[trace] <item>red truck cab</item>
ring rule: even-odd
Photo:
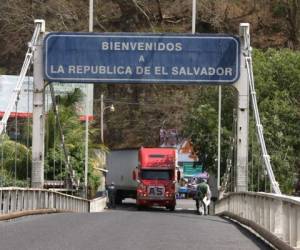
[[[137,194],[136,201],[138,208],[149,206],[164,206],[172,211],[175,210],[176,202],[175,194],[176,192],[175,185],[177,177],[176,176],[176,149],[170,148],[144,148],[142,147],[139,151],[139,163],[136,169],[133,173],[133,179],[138,180]]]

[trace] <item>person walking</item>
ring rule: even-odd
[[[210,186],[208,184],[206,179],[203,181],[206,183],[207,187],[207,193],[204,199],[203,200],[205,204],[206,210],[206,215],[209,214],[209,210],[210,206],[209,207],[211,200],[211,193]]]
[[[116,206],[116,196],[115,198],[116,194],[116,189],[113,181],[108,187],[107,189],[109,202],[108,205],[109,208],[115,208]]]
[[[196,193],[194,198],[196,202],[196,212],[201,215],[203,215],[202,214],[199,209],[200,207],[199,208],[200,203],[204,210],[204,215],[207,215],[207,207],[204,201],[204,199],[207,195],[208,191],[208,186],[204,180],[205,179],[201,179],[200,178],[199,183],[197,186]]]

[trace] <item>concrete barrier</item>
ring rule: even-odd
[[[39,189],[9,187],[7,188],[0,188],[0,218],[7,218],[8,214],[15,218],[18,217],[33,213],[32,211],[36,211],[34,213],[64,212],[66,211],[73,212],[89,212],[90,208],[90,201],[82,198],[69,195],[49,190]]]
[[[237,193],[229,193],[216,203],[215,212],[218,215],[223,215],[234,219],[250,227],[256,231],[269,241],[272,244],[279,249],[300,249],[300,199],[296,197],[264,193],[242,192]]]
[[[105,209],[107,200],[106,197],[101,197],[91,200],[90,201],[90,212],[101,212]]]

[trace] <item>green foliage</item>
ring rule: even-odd
[[[6,74],[6,69],[4,67],[0,67],[0,75],[2,75]]]
[[[64,136],[65,143],[70,164],[75,172],[75,176],[79,179],[81,183],[84,181],[84,166],[85,146],[84,142],[85,134],[85,124],[80,121],[79,115],[76,111],[76,106],[82,99],[82,93],[79,89],[75,89],[75,91],[59,98],[57,98],[59,102],[58,108],[60,120]],[[21,143],[13,141],[6,135],[0,136],[0,186],[28,186],[27,178],[31,175],[31,150]],[[45,179],[50,180],[64,180],[68,172],[66,168],[65,159],[58,126],[53,110],[48,112],[46,122],[45,165]],[[103,167],[103,163],[99,164],[100,160],[92,149],[97,148],[102,152],[106,152],[107,148],[103,145],[99,145],[94,141],[99,130],[93,128],[93,123],[89,123],[89,169],[88,176],[89,190],[94,194],[100,183],[100,176],[99,171],[94,169],[98,167]],[[24,141],[26,142],[27,125],[20,131]],[[16,168],[16,179],[15,176],[15,166]]]
[[[271,162],[276,179],[279,183],[282,191],[289,194],[293,191],[293,186],[295,175],[299,174],[300,164],[299,156],[300,151],[300,53],[288,50],[278,50],[270,49],[266,51],[254,50],[254,73],[258,103],[261,118],[261,122],[264,127],[264,133],[267,149],[271,158]],[[198,150],[200,158],[204,161],[204,165],[208,170],[216,171],[214,160],[217,155],[217,114],[218,110],[217,105],[217,88],[211,88],[211,89],[199,92],[197,100],[194,104],[191,112],[188,116],[186,122],[186,129],[187,135],[191,135],[192,140]],[[265,177],[265,171],[262,166],[260,147],[256,140],[256,130],[252,114],[250,118],[249,163],[249,189],[256,191],[263,191],[269,184]],[[229,154],[229,149],[233,135],[233,116],[231,115],[235,106],[235,95],[233,89],[223,88],[222,113],[222,157],[221,168],[225,170],[226,160]]]
[[[0,170],[0,186],[3,187],[9,187],[13,186],[20,187],[26,187],[30,186],[30,185],[29,181],[17,179],[15,181],[14,175],[13,177],[12,173],[8,172],[4,169]]]
[[[76,177],[80,180],[81,184],[84,180],[85,148],[84,140],[85,136],[85,124],[79,120],[79,115],[76,111],[76,106],[81,99],[82,101],[82,93],[79,89],[75,89],[74,92],[67,94],[69,95],[57,97],[58,103],[59,116],[63,132],[66,147],[69,158],[70,164],[75,172]],[[64,154],[60,136],[58,124],[56,121],[55,116],[53,111],[49,111],[46,123],[47,125],[47,136],[45,170],[45,175],[47,179],[55,179],[59,180],[65,178],[67,173]],[[93,123],[89,123],[89,127],[89,173],[88,173],[90,189],[95,190],[99,184],[99,178],[92,170],[92,162],[95,157],[90,147],[100,147],[92,141],[98,131],[93,127]]]
[[[265,52],[254,50],[254,72],[256,83],[256,87],[258,95],[258,104],[260,111],[262,123],[264,127],[264,131],[267,148],[271,157],[271,161],[276,178],[283,192],[290,194],[293,190],[294,175],[299,173],[300,161],[299,163],[300,147],[300,102],[300,53],[288,50],[276,50],[270,49]]]
[[[7,135],[3,135],[0,139],[0,157],[1,159],[0,164],[3,175],[5,180],[10,183],[11,177],[15,175],[15,168],[16,170],[16,178],[19,180],[27,180],[27,173],[30,173],[31,169],[31,150],[24,145],[20,143],[10,140]]]
[[[192,111],[188,121],[189,127],[189,132],[191,133],[191,137],[193,142],[196,147],[196,149],[199,153],[200,158],[203,163],[205,168],[207,169],[214,166],[214,160],[216,156],[215,146],[217,142],[217,136],[213,136],[217,134],[216,128],[217,120],[217,110],[209,104],[203,104],[194,108]]]
[[[285,17],[287,14],[287,7],[288,7],[286,3],[284,3],[281,1],[277,1],[277,3],[273,4],[272,8],[272,12],[275,17]]]
[[[218,132],[218,88],[214,87],[204,87],[199,90],[197,100],[193,105],[191,111],[187,117],[185,124],[186,136],[191,137],[192,141],[197,152],[200,160],[203,164],[206,170],[216,173],[217,146]],[[222,169],[225,169],[226,161],[229,151],[231,141],[232,133],[233,113],[235,91],[231,88],[226,87],[222,87],[223,99],[223,114],[221,123],[222,125],[222,160],[223,158]]]

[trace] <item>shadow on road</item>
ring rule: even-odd
[[[205,221],[220,224],[224,224],[231,225],[239,231],[246,237],[250,239],[259,249],[263,249],[267,250],[272,248],[260,238],[245,228],[231,220],[217,216],[210,215],[206,216],[203,215],[201,216],[195,213],[195,210],[191,210],[191,208],[186,209],[182,208],[180,210],[170,211],[165,208],[161,207],[145,207],[144,209],[140,210],[137,209],[135,202],[127,202],[117,206],[116,208],[112,210],[108,209],[107,211],[115,212],[119,212],[124,211],[134,213],[145,213],[162,214],[169,217],[178,217],[183,218],[187,220],[192,220],[195,222],[199,221],[200,223]]]
[[[211,215],[206,216],[197,214],[195,210],[187,209],[182,209],[173,211],[169,211],[169,210],[163,207],[145,207],[141,210],[138,210],[136,204],[132,202],[127,202],[120,205],[119,205],[114,209],[107,209],[107,211],[126,211],[136,213],[142,213],[140,212],[149,213],[157,213],[164,214],[167,216],[172,216],[184,218],[193,220],[197,219],[201,220],[212,221],[218,223],[230,224],[232,222],[230,222],[220,219],[220,217]]]

